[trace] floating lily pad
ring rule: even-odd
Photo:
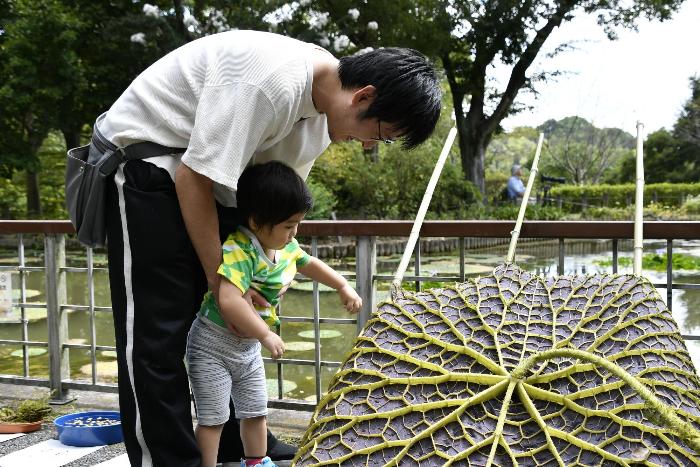
[[[269,397],[278,397],[278,380],[269,378],[266,379],[267,391]],[[282,382],[282,393],[286,394],[296,389],[297,385],[294,381],[284,379]]]
[[[71,338],[66,341],[67,344],[71,344],[82,345],[87,344],[87,339],[83,338]]]
[[[39,347],[31,347],[27,349],[28,357],[33,357],[43,355],[47,353],[47,349]],[[10,355],[15,357],[22,358],[23,356],[23,349],[18,349],[13,351],[12,351]]]
[[[0,324],[5,323],[17,323],[21,322],[21,310],[17,307],[13,307],[12,310],[6,311],[0,314]],[[25,311],[25,318],[30,322],[48,318],[47,317],[47,313],[45,308],[26,308]]]
[[[111,378],[116,378],[118,375],[118,371],[117,360],[111,361],[100,361],[96,362],[96,375]],[[92,364],[88,363],[80,367],[80,372],[86,375],[92,375]]]
[[[302,341],[293,341],[291,342],[285,342],[285,347],[287,351],[307,351],[314,350],[315,346],[314,342]]]
[[[42,292],[38,290],[32,289],[25,289],[25,300],[29,300],[38,296],[41,295]],[[21,296],[20,292],[22,291],[18,289],[13,289],[12,293],[14,302],[19,300]]]
[[[312,395],[304,397],[303,401],[313,402],[317,402],[315,393]],[[323,392],[321,397],[325,396],[327,393]]]
[[[103,350],[105,351],[100,351],[100,355],[103,357],[108,358],[117,358],[117,353],[116,351],[108,350]]]
[[[340,331],[334,330],[323,329],[319,332],[321,340],[322,339],[336,338],[342,336],[342,334]],[[299,337],[310,339],[314,339],[315,335],[314,330],[305,330],[307,331],[302,331],[298,333]]]
[[[459,274],[459,261],[440,261],[427,264],[421,268],[421,274],[427,274],[431,273],[435,275],[448,273],[453,274]],[[492,265],[466,263],[464,268],[465,274],[470,275],[489,274],[494,270]]]

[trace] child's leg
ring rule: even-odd
[[[215,467],[217,463],[217,456],[220,438],[223,427],[223,424],[219,425],[209,426],[198,424],[195,430],[195,435],[197,443],[201,453],[202,461],[202,467]]]
[[[240,432],[246,458],[254,458],[261,459],[266,455],[267,449],[267,437],[266,416],[260,416],[258,417],[246,418],[240,420]]]
[[[240,420],[240,433],[246,459],[261,459],[267,455],[267,429],[266,425],[267,405],[267,389],[264,366],[260,352],[260,344],[256,342],[249,352],[249,356],[245,361],[239,361],[235,373],[232,377],[232,398],[237,416]]]

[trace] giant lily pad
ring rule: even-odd
[[[564,276],[544,279],[512,266],[500,266],[492,274],[451,287],[404,295],[380,304],[356,341],[355,347],[332,380],[326,396],[319,402],[295,459],[297,465],[467,465],[492,466],[655,465],[699,465],[700,383],[676,324],[650,281],[634,275]]]

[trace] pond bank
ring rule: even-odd
[[[317,257],[324,259],[332,258],[337,259],[355,256],[355,240],[330,243],[318,243]],[[431,254],[452,252],[459,249],[459,239],[452,237],[429,237],[420,239],[421,254]],[[407,242],[407,238],[380,240],[376,241],[376,256],[388,256],[404,253]],[[485,248],[509,244],[511,238],[494,238],[468,237],[463,240],[466,250]],[[525,243],[542,241],[539,239],[522,238],[517,242]],[[299,245],[306,251],[311,251],[311,245],[302,243]]]

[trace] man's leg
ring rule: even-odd
[[[120,407],[126,447],[132,466],[200,466],[201,462],[192,427],[188,381],[183,361],[187,334],[205,288],[202,271],[186,232],[172,181],[166,171],[144,161],[136,160],[122,165],[118,170],[108,195],[108,249],[112,300],[119,369]]]

